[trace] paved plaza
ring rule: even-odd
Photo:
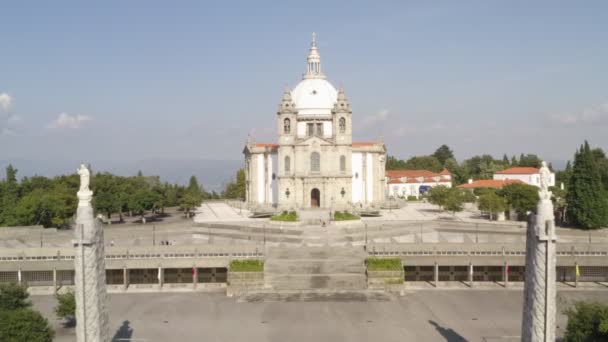
[[[116,294],[110,295],[110,323],[111,335],[120,338],[130,338],[134,341],[220,341],[224,342],[253,341],[453,341],[481,341],[485,338],[520,335],[523,293],[519,290],[488,291],[478,290],[422,290],[409,292],[401,297],[395,297],[391,300],[368,300],[359,296],[318,301],[313,296],[302,302],[283,302],[241,303],[220,293],[210,293]],[[52,312],[56,300],[51,296],[32,296],[33,304],[47,316],[57,332],[56,342],[75,341],[74,328],[64,328]],[[561,313],[565,303],[584,299],[608,302],[608,291],[578,291],[570,290],[558,292],[558,334],[562,334],[566,323],[565,318]]]
[[[144,224],[134,223],[105,225],[104,230],[106,246],[129,247],[160,245],[162,240],[174,245],[201,245],[268,244],[301,245],[318,246],[322,245],[343,246],[347,244],[362,245],[366,242],[373,243],[525,243],[525,223],[509,221],[503,222],[492,222],[480,217],[479,212],[470,208],[454,216],[449,213],[439,211],[436,206],[427,203],[413,202],[400,209],[382,211],[382,216],[373,218],[365,218],[357,222],[334,225],[324,228],[320,226],[296,226],[271,222],[267,219],[251,219],[247,217],[248,212],[222,202],[209,202],[203,204],[194,220],[183,219],[180,213]],[[72,247],[73,230],[62,230],[18,227],[0,230],[0,248]],[[584,231],[574,229],[558,228],[559,242],[567,243],[608,242],[608,230]]]

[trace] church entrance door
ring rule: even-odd
[[[320,207],[320,193],[319,189],[315,188],[311,190],[311,206],[312,208],[316,208]]]

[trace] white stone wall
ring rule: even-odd
[[[278,186],[279,188],[278,179],[279,172],[278,165],[278,157],[276,153],[268,154],[268,173],[270,188],[269,195],[270,193],[269,203],[274,205],[278,203]]]
[[[262,154],[255,155],[256,159],[257,168],[255,177],[257,186],[257,203],[264,203],[265,196],[265,192],[264,169],[265,171],[264,164],[264,155]]]
[[[527,184],[536,186],[540,188],[540,174],[494,174],[493,179],[498,180],[519,180]],[[555,183],[555,174],[551,172],[549,179],[549,185],[554,187]]]
[[[363,180],[363,153],[352,152],[352,161],[351,165],[352,171],[352,203],[361,203],[363,200],[364,183]]]
[[[387,189],[388,196],[397,197],[418,196],[420,195],[419,190],[420,186],[428,186],[433,187],[441,185],[448,187],[452,187],[451,181],[445,181],[441,182],[434,182],[412,183],[406,183],[388,184]]]

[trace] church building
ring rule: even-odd
[[[352,142],[353,117],[351,107],[343,89],[337,90],[326,78],[322,71],[319,51],[314,33],[307,61],[307,69],[302,79],[293,90],[285,89],[276,115],[278,143],[259,143],[249,140],[244,149],[246,168],[246,200],[251,207],[273,207],[282,210],[298,210],[310,208],[322,208],[332,210],[348,210],[354,207],[359,208],[377,207],[385,198],[385,161],[386,149],[383,142]]]

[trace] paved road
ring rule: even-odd
[[[520,335],[522,291],[508,290],[499,291],[465,290],[429,290],[409,293],[392,301],[274,302],[250,303],[240,303],[221,294],[196,294],[186,293],[164,294],[118,294],[110,296],[110,317],[112,334],[121,337],[131,336],[135,341],[228,341],[232,342],[245,341],[400,341],[481,341],[483,337]],[[73,329],[63,329],[51,311],[56,302],[52,296],[33,296],[33,302],[55,325],[57,332],[56,341],[75,341]],[[563,301],[593,299],[608,302],[608,291],[562,291],[558,310],[563,310]],[[565,324],[565,319],[561,314],[558,320],[561,332]]]

